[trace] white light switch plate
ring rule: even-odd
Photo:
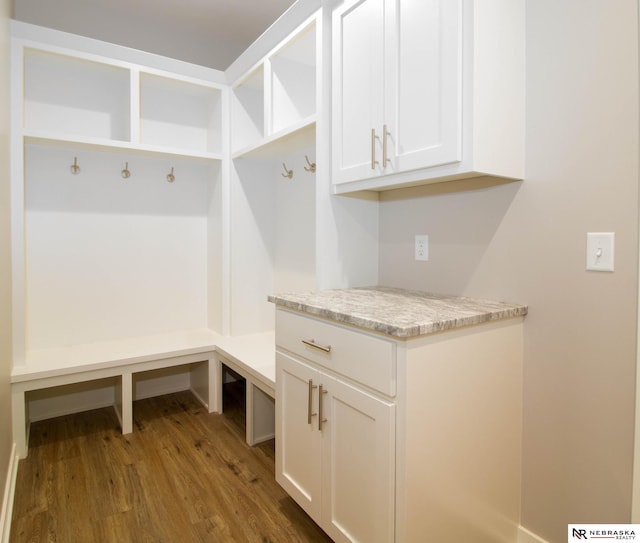
[[[601,232],[599,233],[587,233],[586,269],[593,271],[603,271],[614,272],[615,233],[611,232]]]

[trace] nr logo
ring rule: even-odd
[[[574,539],[578,539],[580,540],[584,539],[588,539],[587,535],[587,531],[588,530],[584,529],[573,528],[572,531],[572,536]]]

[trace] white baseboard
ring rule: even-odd
[[[184,384],[179,383],[175,385],[171,385],[160,387],[156,387],[151,390],[145,390],[135,395],[134,401],[138,400],[147,399],[159,396],[181,392],[189,389],[189,385],[185,386]]]
[[[549,543],[543,539],[527,529],[521,526],[520,525],[518,532],[518,538],[517,543]]]
[[[0,543],[8,543],[9,539],[13,508],[14,498],[19,459],[17,455],[15,442],[12,447],[3,497],[2,508],[0,512]]]
[[[84,403],[79,403],[71,405],[66,408],[52,409],[46,413],[38,414],[34,416],[30,417],[29,423],[40,422],[46,420],[84,412],[92,410],[101,409],[113,406],[113,401],[107,401]]]

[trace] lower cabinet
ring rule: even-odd
[[[276,479],[281,485],[326,532],[334,541],[387,542],[394,540],[395,498],[395,403],[377,397],[288,354],[278,352],[276,360],[277,412]]]
[[[334,541],[366,543],[496,543],[517,541],[520,510],[523,321],[521,317],[492,322],[401,340],[299,312],[277,309],[276,314],[276,480]]]

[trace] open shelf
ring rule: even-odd
[[[232,158],[235,159],[246,157],[267,157],[284,153],[288,153],[296,149],[306,147],[315,143],[315,136],[316,116],[313,115],[308,118],[304,119],[293,125],[289,126],[285,129],[244,148],[240,149],[233,153]]]
[[[118,141],[130,141],[130,72],[126,69],[110,65],[33,49],[25,49],[24,62],[24,129],[29,130],[38,130],[72,135],[80,138],[87,137]]]
[[[136,69],[133,78],[131,69],[97,61],[25,47],[24,62],[24,111],[23,134],[27,142],[95,147],[102,150],[123,150],[146,154],[160,154],[221,161],[223,148],[222,139],[222,90],[212,85],[198,84],[181,79],[140,72],[138,94]],[[139,97],[139,120],[137,106],[132,110],[130,105]]]
[[[232,149],[236,150],[246,148],[260,143],[264,137],[264,69],[262,65],[233,88],[231,106],[232,124],[231,129]]]
[[[270,118],[269,134],[275,134],[297,124],[316,113],[316,40],[315,25],[311,25],[295,36],[269,58],[270,74]]]
[[[314,21],[297,31],[235,85],[232,90],[231,111],[232,123],[231,127],[232,153],[233,159],[245,156],[260,156],[267,152],[277,151],[278,141],[283,138],[289,145],[302,134],[302,146],[308,145],[311,140],[307,136],[312,133],[315,137],[314,129],[317,115],[316,98],[317,75],[316,27]]]
[[[178,149],[203,155],[222,153],[222,117],[221,90],[149,74],[143,73],[140,76],[140,140],[141,144],[153,147]]]
[[[215,160],[222,160],[222,153],[211,153],[183,150],[167,147],[116,141],[102,138],[84,137],[77,137],[70,135],[62,135],[46,131],[24,130],[24,144],[35,144],[73,149],[80,149],[119,152],[125,152],[136,155],[149,156],[161,156],[208,161]]]

